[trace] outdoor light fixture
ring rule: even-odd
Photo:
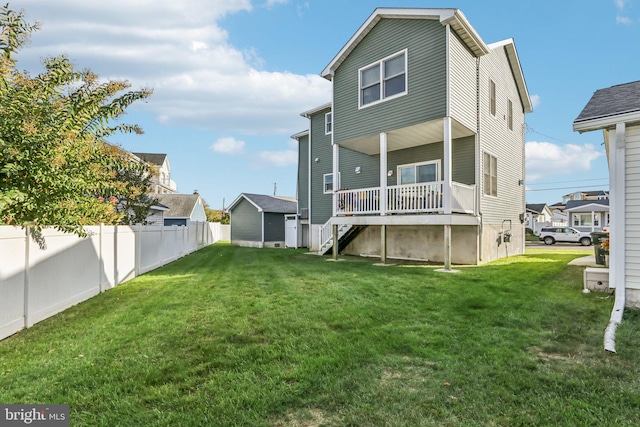
[[[387,174],[388,178],[389,177],[393,176],[393,170],[389,170]]]
[[[315,161],[317,164],[320,160],[317,156],[314,161]]]
[[[360,174],[361,172],[361,167],[359,166],[355,168],[355,172],[356,174]]]

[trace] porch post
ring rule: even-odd
[[[444,270],[449,271],[451,270],[451,225],[447,223],[444,227]]]
[[[337,195],[336,191],[340,189],[339,168],[339,148],[337,144],[332,144],[333,153],[332,168],[333,188],[332,201],[333,199],[332,208],[332,216],[337,216]]]
[[[384,224],[382,225],[381,226],[381,263],[386,263],[387,253],[387,246],[386,231],[386,227],[388,227]]]
[[[384,133],[380,133],[380,194],[379,199],[380,207],[380,215],[382,216],[386,215],[387,205],[387,138],[387,134],[383,132]]]
[[[451,172],[452,168],[452,146],[451,123],[451,118],[446,116],[443,120],[444,139],[443,144],[444,148],[443,159],[443,206],[444,214],[452,214],[452,205],[451,201],[452,193],[452,176]]]
[[[592,224],[592,228],[591,232],[595,232],[595,211],[593,211],[591,212],[592,216],[591,220]]]
[[[332,224],[332,237],[333,241],[332,248],[332,256],[333,260],[337,260],[338,258],[339,241],[338,236],[338,225],[336,224]]]

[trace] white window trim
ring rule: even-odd
[[[497,156],[491,152],[487,151],[483,151],[482,154],[482,172],[481,170],[482,178],[482,196],[489,197],[497,198],[498,196],[497,185],[498,187],[498,168],[497,164],[498,156]],[[489,193],[489,194],[485,192],[484,177],[485,164],[484,159],[484,154],[486,154],[496,159],[496,194],[494,195]]]
[[[398,185],[405,185],[400,183],[401,179],[401,169],[413,166],[415,168],[419,166],[431,164],[436,164],[436,181],[440,181],[441,173],[441,159],[436,160],[421,162],[406,164],[398,165],[396,174],[397,180]]]
[[[408,48],[400,51],[381,59],[381,60],[371,63],[363,67],[358,70],[358,101],[359,109],[365,108],[382,103],[383,102],[397,98],[408,94]],[[384,62],[393,58],[404,54],[404,64],[405,86],[405,91],[386,97],[384,95]],[[380,99],[364,105],[362,103],[362,71],[377,65],[379,65],[380,71],[379,81],[380,87]]]
[[[513,124],[513,118],[514,120],[513,111],[513,103],[511,99],[507,99],[507,127],[509,131],[513,132],[514,127]]]
[[[340,187],[336,188],[336,184],[337,184],[336,180],[334,179],[332,183],[332,190],[330,191],[326,191],[326,182],[325,180],[327,176],[331,176],[334,174],[332,173],[325,173],[327,174],[323,174],[323,180],[322,184],[323,188],[323,194],[332,194]],[[338,182],[340,179],[340,173],[338,173]]]
[[[329,135],[333,133],[333,121],[332,112],[329,112],[325,114],[325,135]],[[327,130],[328,126],[326,126],[330,123],[331,125],[331,130],[329,131]],[[331,120],[329,121],[328,122],[328,117],[331,117]]]
[[[492,117],[497,117],[497,90],[495,82],[491,79],[489,79],[489,112]]]
[[[600,220],[600,213],[596,212],[593,216],[589,211],[589,213],[583,212],[572,213],[572,227],[601,227]],[[582,218],[588,218],[590,223],[593,218],[593,224],[583,224]],[[578,224],[575,223],[578,218]]]

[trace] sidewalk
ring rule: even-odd
[[[570,264],[568,265],[575,265],[591,267],[605,267],[600,265],[596,264],[595,259],[595,254],[590,254],[592,255],[584,256],[586,257],[577,258],[568,263]]]

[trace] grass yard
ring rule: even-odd
[[[375,260],[355,258],[334,262],[296,250],[247,249],[218,244],[115,288],[16,335],[0,342],[0,403],[70,403],[72,426],[609,426],[640,426],[640,313],[627,312],[617,334],[618,355],[607,354],[602,348],[603,334],[614,300],[602,293],[582,294],[582,267],[568,266],[568,261],[586,253],[538,250],[480,267],[463,267],[460,274],[435,273],[433,266],[413,265],[383,267],[374,265]]]

